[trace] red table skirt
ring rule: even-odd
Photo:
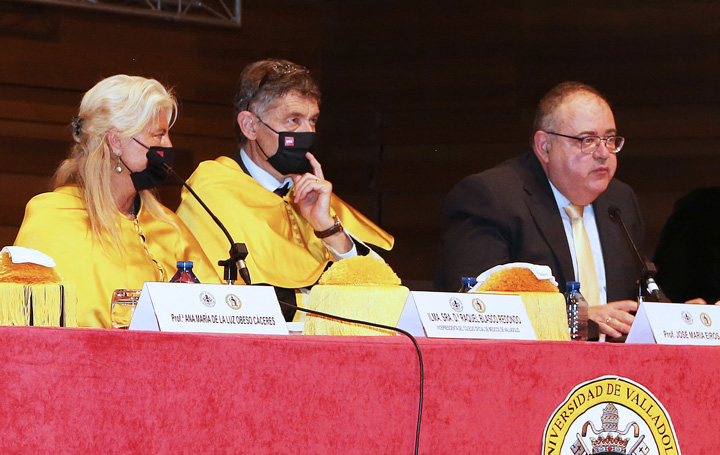
[[[418,403],[419,367],[414,345],[404,337],[323,337],[178,334],[89,329],[2,327],[0,331],[0,454],[52,453],[242,454],[413,454]],[[720,348],[606,344],[573,342],[504,342],[420,339],[425,368],[425,396],[420,444],[420,454],[541,454],[544,426],[576,385],[604,375],[619,375],[643,385],[663,404],[673,422],[682,452],[690,455],[715,452],[720,419]]]

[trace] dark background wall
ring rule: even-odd
[[[674,1],[585,3],[568,1],[530,2],[369,0],[319,1],[244,0],[243,25],[239,30],[80,10],[5,2],[0,0],[0,244],[11,244],[21,222],[25,204],[32,195],[48,189],[49,177],[68,151],[69,126],[83,93],[101,78],[121,72],[153,77],[174,88],[181,101],[180,115],[170,137],[181,153],[178,172],[188,176],[198,162],[235,151],[231,102],[239,72],[248,63],[264,57],[282,57],[309,66],[324,90],[318,153],[327,176],[339,194],[396,236],[396,249],[384,256],[405,282],[416,288],[426,288],[433,275],[441,205],[445,194],[460,177],[483,170],[526,149],[535,105],[541,95],[556,83],[573,78],[595,86],[611,100],[619,130],[629,140],[620,154],[618,176],[637,191],[646,219],[646,250],[651,254],[675,200],[693,188],[718,184],[720,120],[720,6],[713,2]],[[163,201],[173,209],[178,202],[178,186],[163,189]]]

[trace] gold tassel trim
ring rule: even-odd
[[[77,327],[76,313],[77,299],[74,286],[66,284],[62,286],[57,284],[45,284],[27,285],[12,283],[0,283],[0,325],[13,326],[27,326],[31,324],[35,326],[51,326],[56,327],[60,326],[64,292],[65,326],[72,327]],[[32,307],[32,319],[30,312]]]
[[[369,321],[389,326],[396,326],[403,308],[409,294],[408,288],[401,286],[378,285],[372,286],[342,285],[317,285],[312,288],[308,304],[308,308],[353,319]],[[395,335],[397,332],[357,324],[338,321],[323,317],[308,314],[305,319],[303,334],[312,335],[376,336],[381,335]]]

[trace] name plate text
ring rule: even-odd
[[[720,345],[720,306],[709,305],[675,304],[648,302],[643,302],[638,309],[635,319],[625,343],[642,343],[676,345]]]
[[[410,293],[404,314],[405,318],[415,308],[425,333],[428,337],[441,338],[519,340],[537,340],[536,336],[520,295],[475,294],[414,291]],[[405,319],[401,315],[401,322]]]
[[[132,330],[209,333],[278,334],[289,334],[273,288],[269,286],[250,286],[146,282],[143,287],[140,298],[129,327]]]

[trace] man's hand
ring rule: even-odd
[[[322,231],[332,227],[334,222],[330,214],[330,197],[332,193],[332,184],[324,178],[321,166],[314,156],[308,152],[306,156],[310,162],[313,169],[312,173],[306,173],[302,175],[294,174],[291,176],[294,183],[294,201],[297,205],[302,215],[313,227],[316,231]]]
[[[334,221],[330,213],[330,203],[332,191],[332,183],[324,179],[321,165],[309,151],[306,155],[313,169],[312,173],[306,173],[302,175],[296,174],[291,175],[294,183],[294,202],[298,207],[302,215],[316,231],[325,231],[333,226]],[[341,231],[331,236],[327,237],[323,240],[339,253],[345,253],[351,250],[353,245],[351,239],[342,231]]]
[[[637,310],[638,306],[637,302],[629,300],[610,302],[605,305],[593,306],[589,307],[589,318],[597,323],[601,332],[611,337],[618,337],[629,332],[635,317],[629,312]]]

